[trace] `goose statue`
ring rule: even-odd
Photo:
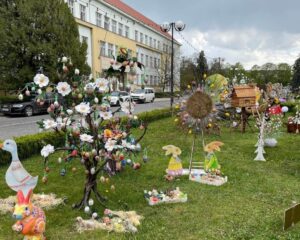
[[[2,145],[1,143],[0,145],[0,149],[10,152],[12,157],[12,161],[7,171],[5,176],[7,185],[13,190],[17,192],[21,190],[26,197],[28,193],[28,192],[36,187],[38,180],[38,176],[34,177],[31,176],[25,169],[19,159],[17,149],[17,145],[15,141],[13,140],[5,140]]]

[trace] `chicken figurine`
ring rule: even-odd
[[[2,145],[1,143],[0,145],[0,149],[7,151],[10,153],[12,157],[12,161],[6,173],[5,179],[8,186],[13,190],[17,192],[21,190],[24,194],[26,197],[30,190],[31,190],[35,188],[36,186],[38,181],[38,177],[32,177],[25,169],[20,161],[18,156],[17,145],[15,141],[13,140],[5,140]]]

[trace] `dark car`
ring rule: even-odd
[[[46,97],[43,104],[38,103],[37,100],[38,96],[36,95],[26,96],[25,95],[23,100],[22,101],[18,100],[14,101],[14,102],[2,104],[0,107],[0,112],[1,112],[5,115],[20,115],[31,116],[35,114],[42,113],[47,113],[47,110],[50,105],[55,102],[55,96],[51,93],[47,93]],[[62,99],[58,100],[60,104],[62,103]]]

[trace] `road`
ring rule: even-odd
[[[0,115],[0,139],[7,139],[19,136],[38,133],[39,131],[38,127],[36,123],[38,120],[50,118],[47,114],[43,115],[38,115],[31,117],[12,117]],[[154,103],[136,104],[134,113],[136,114],[139,113],[168,107],[170,103],[170,99],[156,99]],[[112,110],[113,111],[117,109],[116,107],[113,107]],[[116,113],[119,114],[121,113]]]

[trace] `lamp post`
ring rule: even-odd
[[[174,99],[174,30],[179,32],[184,30],[185,29],[185,25],[182,21],[179,21],[170,23],[167,22],[163,23],[160,27],[163,32],[167,32],[171,31],[171,40],[172,38],[171,45],[171,72],[170,87],[171,95],[170,104],[171,108],[173,107]]]

